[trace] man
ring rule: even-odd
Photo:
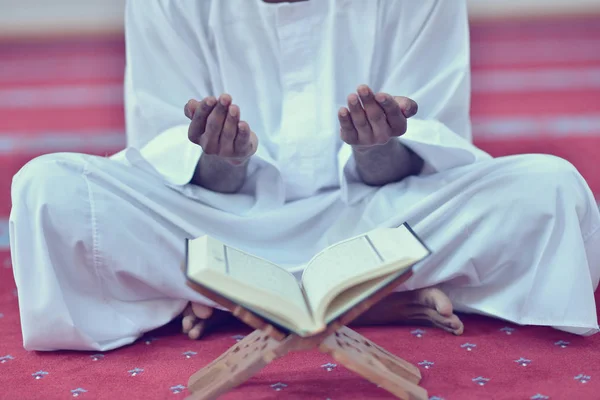
[[[19,294],[24,343],[27,350],[107,350],[131,343],[145,332],[167,323],[184,312],[183,329],[192,339],[202,335],[215,305],[187,287],[181,269],[185,238],[208,234],[237,247],[300,272],[302,263],[327,245],[381,226],[396,226],[407,220],[433,251],[433,255],[414,270],[416,275],[362,320],[366,323],[385,323],[424,318],[458,335],[463,327],[454,310],[490,315],[520,324],[544,325],[581,335],[598,332],[594,295],[600,276],[600,216],[589,187],[571,164],[555,157],[538,155],[516,156],[494,159],[470,143],[468,30],[465,2],[441,0],[414,1],[312,0],[294,2],[246,0],[130,1],[127,6],[126,34],[127,42],[126,101],[129,148],[109,159],[76,154],[46,155],[30,162],[15,176],[12,189],[11,248]]]

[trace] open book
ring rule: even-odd
[[[328,324],[409,270],[415,264],[431,253],[406,223],[397,228],[383,228],[331,245],[314,256],[306,265],[300,282],[287,270],[273,263],[231,247],[206,235],[186,242],[186,275],[189,280],[218,294],[271,322],[301,336],[311,336],[325,330]]]

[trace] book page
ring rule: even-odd
[[[344,291],[335,297],[333,301],[330,302],[326,310],[325,317],[327,323],[331,322],[350,309],[355,304],[357,299],[362,299],[371,295],[383,287],[392,280],[398,277],[398,273],[394,274],[389,274],[379,278],[373,279],[363,283],[354,286]]]
[[[228,274],[242,281],[247,285],[261,289],[281,298],[286,299],[298,304],[305,309],[305,301],[299,285],[295,277],[286,270],[270,262],[257,257],[252,256],[228,246],[224,246],[224,252],[226,263],[228,267]]]
[[[316,319],[323,318],[329,302],[333,301],[336,295],[352,287],[397,271],[403,268],[407,268],[428,255],[429,251],[407,227],[403,226],[397,228],[387,228],[375,230],[366,234],[334,245],[324,250],[313,258],[303,274],[302,281],[310,305]],[[356,291],[349,291],[348,301],[356,301],[360,294]],[[336,308],[345,308],[340,304],[336,304]],[[364,285],[365,289],[370,285]]]
[[[302,279],[303,284],[312,309],[316,310],[322,301],[335,287],[356,276],[367,273],[383,263],[383,259],[375,252],[367,240],[365,235],[348,241],[337,244],[316,255],[305,270]]]
[[[229,298],[236,301],[254,305],[277,313],[277,308],[284,312],[287,304],[291,305],[295,311],[299,311],[305,314],[304,318],[310,317],[310,313],[300,286],[296,278],[289,272],[273,263],[226,245],[215,239],[205,236],[188,242],[188,276],[214,290],[219,291]],[[211,272],[209,275],[205,271]]]

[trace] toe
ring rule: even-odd
[[[435,288],[426,288],[417,291],[416,295],[416,299],[417,303],[435,309],[439,313],[444,316],[449,317],[453,315],[453,309],[452,304],[450,300],[446,294],[439,289]]]
[[[199,318],[202,319],[207,319],[212,315],[213,311],[211,307],[196,303],[192,303],[191,306],[194,315]]]
[[[195,324],[190,330],[188,334],[188,337],[193,340],[196,340],[200,338],[204,332],[205,325],[205,321],[201,319],[201,321]]]
[[[456,315],[446,316],[442,315],[436,310],[428,306],[414,304],[412,305],[406,305],[400,309],[397,315],[400,323],[407,324],[413,324],[434,326],[456,335],[462,335],[464,328],[463,322]]]
[[[448,317],[440,314],[432,309],[425,309],[422,310],[424,318],[434,325],[442,329],[455,335],[461,335],[464,330],[464,326],[461,320],[454,314]]]
[[[455,315],[454,314],[451,318],[449,326],[450,326],[452,330],[450,331],[455,335],[461,335],[464,331],[464,325],[462,321]]]
[[[189,316],[185,316],[182,321],[182,329],[183,333],[189,333],[192,328],[193,328],[195,324],[198,319],[193,315]]]
[[[183,333],[188,333],[192,328],[197,319],[197,317],[195,316],[193,311],[191,305],[188,305],[184,311],[183,314],[182,325],[182,329]]]

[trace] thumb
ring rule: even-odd
[[[395,96],[394,98],[399,105],[405,117],[408,118],[412,117],[417,114],[418,110],[418,104],[413,100],[407,97],[399,96]]]

